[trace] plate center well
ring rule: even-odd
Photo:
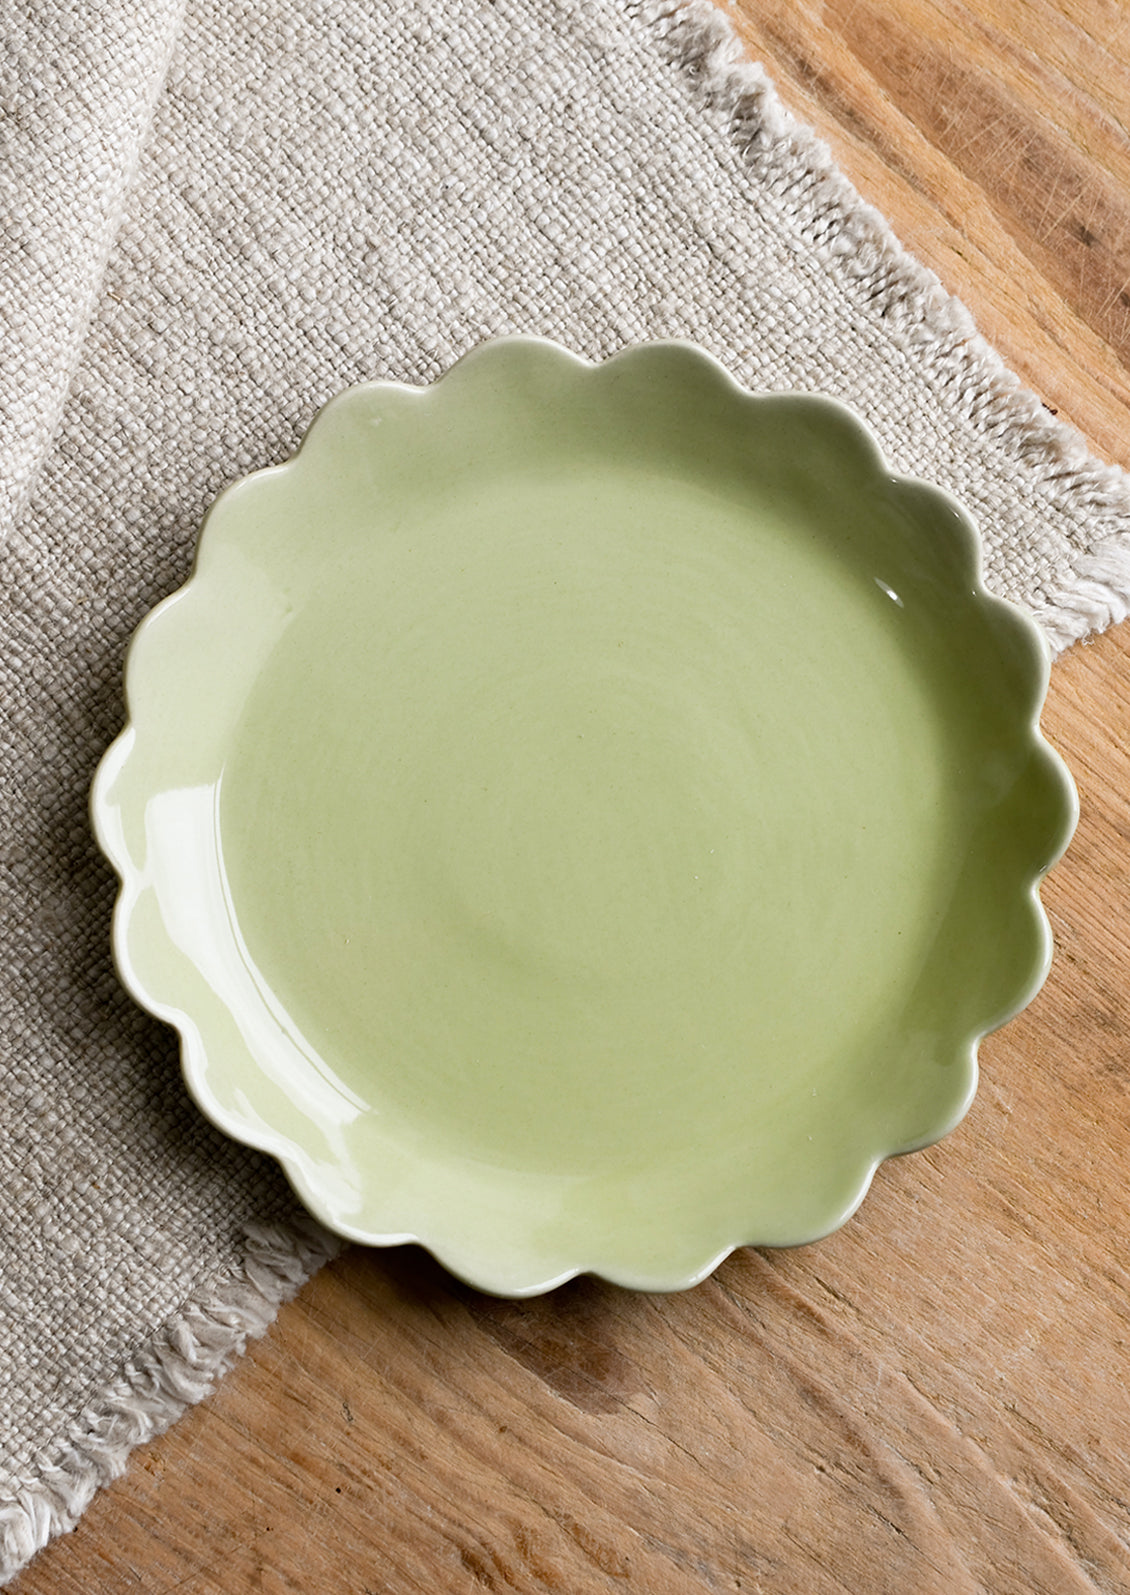
[[[439,502],[408,525],[374,525],[309,591],[256,683],[224,766],[220,812],[223,865],[246,954],[304,1039],[352,1091],[429,1140],[509,1166],[579,1172],[651,1162],[694,1139],[787,1120],[798,1094],[851,1095],[838,1075],[913,982],[935,933],[952,834],[945,730],[927,685],[910,663],[892,600],[788,506],[759,504],[710,484],[595,467],[552,480],[500,475],[457,503]]]

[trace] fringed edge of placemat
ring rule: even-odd
[[[1059,419],[1007,368],[998,352],[979,332],[966,306],[946,290],[936,275],[902,247],[884,216],[859,195],[816,133],[786,110],[764,68],[750,59],[730,19],[710,0],[626,0],[628,9],[662,37],[669,60],[688,74],[704,106],[727,117],[732,138],[750,166],[774,171],[766,191],[785,195],[797,234],[831,272],[883,315],[885,324],[920,359],[927,357],[942,385],[955,392],[1011,461],[1021,460],[1038,476],[1051,505],[1073,515],[1101,516],[1110,528],[1100,540],[1075,555],[1071,586],[1048,592],[1032,610],[1054,653],[1130,615],[1130,473],[1096,459],[1080,432]]]
[[[107,1389],[94,1396],[40,1475],[0,1502],[0,1585],[7,1584],[52,1537],[73,1529],[97,1490],[123,1472],[133,1449],[166,1431],[189,1407],[203,1400],[245,1351],[248,1341],[264,1334],[285,1302],[291,1299],[318,1268],[338,1254],[343,1244],[311,1220],[299,1222],[294,1229],[248,1227],[243,1258],[237,1269],[189,1300],[153,1339],[135,1353]]]

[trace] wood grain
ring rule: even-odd
[[[866,0],[747,0],[734,11],[751,54],[769,68],[790,108],[819,131],[859,190],[882,210],[903,242],[971,307],[980,327],[1029,386],[1082,430],[1102,455],[1130,465],[1128,356],[1130,352],[1130,143],[1130,14],[1119,4],[997,0],[902,0],[881,6]]]
[[[741,1252],[695,1292],[648,1299],[582,1280],[531,1304],[498,1303],[454,1284],[421,1252],[349,1253],[315,1279],[209,1401],[135,1458],[129,1472],[17,1580],[17,1595],[270,1595],[327,1590],[349,1595],[493,1591],[727,1591],[870,1595],[1069,1595],[1130,1590],[1130,1021],[1130,635],[1123,627],[1057,664],[1045,722],[1078,777],[1084,811],[1074,847],[1044,889],[1060,953],[1042,997],[982,1049],[982,1088],[966,1123],[938,1149],[883,1167],[858,1218],[826,1243],[785,1253]],[[740,27],[793,110],[820,130],[857,186],[967,304],[1014,369],[1108,456],[1130,466],[1130,14],[1107,0],[893,0],[741,0]]]

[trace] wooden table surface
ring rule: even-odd
[[[935,1150],[884,1166],[859,1215],[833,1239],[794,1251],[736,1253],[707,1284],[679,1296],[650,1299],[584,1280],[528,1304],[498,1303],[455,1284],[420,1251],[348,1252],[307,1287],[213,1397],[135,1457],[125,1477],[98,1497],[74,1534],[52,1544],[16,1582],[17,1595],[276,1595],[592,1591],[997,1595],[1130,1590],[1130,641],[1125,627],[1070,652],[1056,666],[1044,725],[1077,774],[1083,817],[1071,852],[1044,888],[1059,955],[1041,998],[982,1048],[982,1087],[964,1126]],[[794,111],[819,128],[856,185],[967,304],[1014,369],[1104,455],[1130,467],[1130,14],[1118,0],[741,0],[743,33]]]

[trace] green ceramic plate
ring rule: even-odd
[[[495,1293],[532,1294],[583,1270],[650,1290],[690,1286],[739,1243],[792,1244],[822,1236],[853,1212],[881,1158],[935,1141],[961,1118],[974,1091],[976,1041],[1033,997],[1049,964],[1050,938],[1036,888],[1072,833],[1076,804],[1069,776],[1037,731],[1048,662],[1035,627],[980,586],[975,531],[949,497],[891,474],[859,421],[822,397],[752,397],[704,353],[683,344],[644,345],[595,368],[540,340],[487,344],[427,391],[377,383],[346,392],[324,409],[295,459],[231,487],[209,514],[192,579],[142,624],[128,658],[129,726],[103,759],[92,798],[97,835],[122,879],[114,942],[122,978],[141,1004],[179,1029],[189,1090],[222,1130],[277,1157],[311,1211],[340,1234],[378,1245],[418,1238],[457,1274]]]

